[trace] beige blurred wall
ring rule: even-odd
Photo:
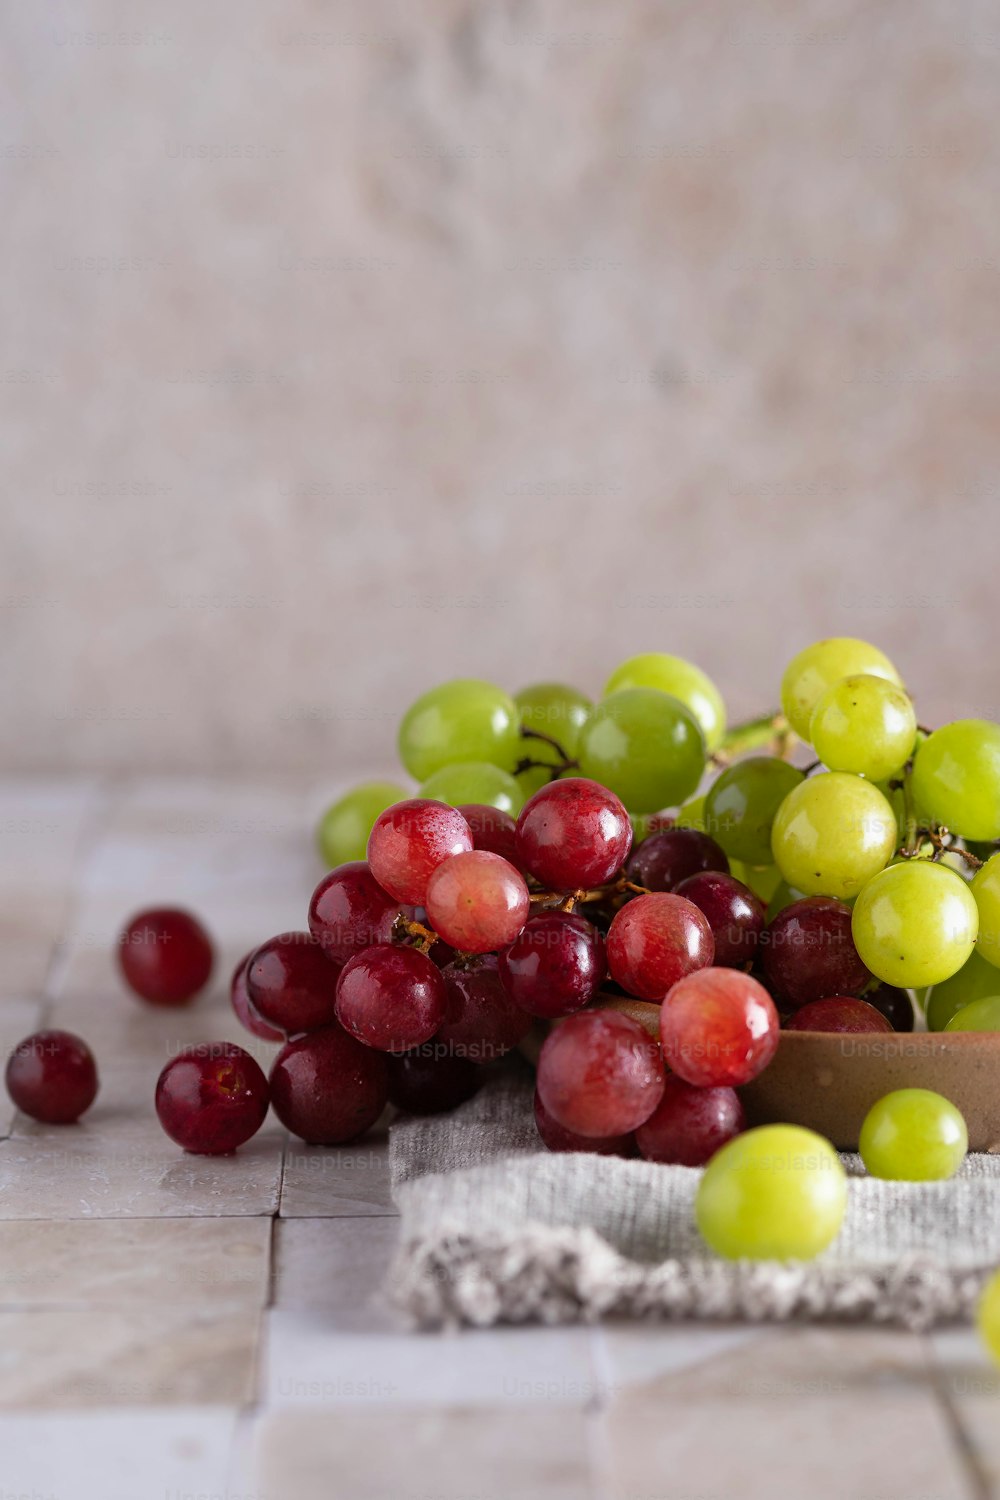
[[[1000,395],[1000,14],[988,4],[904,0],[605,4],[214,0],[152,6],[10,4],[3,13],[3,311],[2,762],[12,768],[348,770],[391,766],[394,728],[406,700],[446,675],[486,675],[511,686],[554,675],[594,690],[623,655],[655,647],[692,655],[720,681],[736,715],[772,704],[784,659],[819,633],[871,635],[900,660],[925,719],[1000,711],[997,640]]]

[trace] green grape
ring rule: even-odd
[[[706,1167],[696,1196],[695,1215],[700,1232],[714,1252],[731,1259],[767,1260],[810,1259],[826,1248],[839,1234],[847,1204],[847,1180],[845,1170],[834,1148],[825,1138],[805,1128],[781,1124],[756,1127],[734,1138],[714,1154]]]
[[[994,966],[983,958],[977,946],[963,966],[950,978],[932,987],[926,1005],[928,1029],[937,1032],[943,1031],[956,1013],[971,1002],[1000,993],[1000,976]]]
[[[767,906],[766,919],[768,925],[780,911],[802,898],[804,893],[794,890],[779,876],[779,882],[772,893]]]
[[[957,874],[926,859],[894,865],[876,875],[862,890],[854,907],[852,928],[855,944],[863,961],[878,978],[901,989],[940,984],[958,972],[974,950],[978,926],[977,906],[967,884]]]
[[[365,860],[369,835],[376,819],[388,807],[411,796],[409,791],[395,783],[387,781],[372,781],[359,784],[329,806],[318,824],[316,836],[320,856],[331,868],[347,862]]]
[[[516,818],[524,804],[525,794],[518,779],[494,765],[484,762],[454,763],[443,767],[428,778],[419,790],[418,796],[444,802],[454,806],[472,803],[495,807]]]
[[[784,674],[781,693],[783,711],[794,731],[803,739],[808,739],[812,714],[820,698],[827,689],[842,678],[857,674],[872,674],[903,686],[897,670],[884,654],[871,644],[852,638],[831,638],[817,642],[798,653],[789,664]]]
[[[933,732],[919,748],[915,756],[912,782],[914,795],[919,806],[927,812],[932,820],[964,838],[988,841],[1000,838],[1000,725],[984,720],[971,719],[952,722]]]
[[[980,1296],[976,1314],[976,1323],[979,1334],[994,1362],[1000,1365],[1000,1272],[996,1272],[987,1282]]]
[[[910,1181],[929,1181],[950,1178],[962,1163],[969,1145],[966,1123],[957,1107],[941,1094],[923,1088],[905,1088],[888,1093],[868,1110],[860,1131],[859,1152],[870,1176],[884,1179]]]
[[[752,866],[740,861],[731,861],[730,866],[732,874],[756,894],[764,903],[770,903],[777,893],[784,885],[776,865]]]
[[[578,752],[581,774],[612,790],[633,813],[649,813],[681,802],[695,791],[703,773],[706,757],[704,738],[696,718],[682,702],[655,689],[637,688],[620,690],[595,705],[579,733]]]
[[[993,855],[976,873],[971,883],[971,889],[979,914],[978,954],[992,966],[1000,967],[1000,852]]]
[[[616,668],[605,686],[604,695],[608,696],[620,690],[639,687],[656,689],[678,699],[691,710],[701,727],[708,751],[713,752],[721,743],[726,729],[726,711],[721,693],[709,677],[690,661],[667,654],[652,652],[631,657]]]
[[[861,674],[843,678],[826,689],[818,701],[811,718],[810,739],[819,758],[829,769],[857,774],[878,782],[893,776],[902,769],[913,750],[917,729],[916,714],[911,700],[902,688],[884,678],[871,674]]]
[[[706,829],[730,856],[752,865],[760,866],[772,863],[771,832],[776,813],[789,792],[803,781],[803,772],[778,757],[756,756],[739,761],[721,773],[707,793],[705,804]]]
[[[685,801],[678,811],[675,820],[675,826],[706,833],[705,818],[705,811],[706,795],[699,795]]]
[[[522,752],[519,712],[512,698],[495,685],[475,679],[458,679],[444,683],[421,696],[406,712],[399,730],[399,753],[404,766],[421,783],[443,766],[461,762],[488,762],[510,771]]]
[[[591,700],[571,686],[553,683],[539,683],[527,687],[514,694],[514,700],[520,712],[522,727],[550,735],[561,745],[570,759],[575,759],[580,729],[592,705]],[[544,741],[528,738],[522,742],[519,755],[555,768],[561,763],[556,749]],[[551,773],[540,766],[519,773],[518,778],[526,800],[552,780]]]
[[[959,1009],[945,1027],[945,1033],[959,1031],[996,1032],[1000,1031],[1000,994],[994,994],[971,1001]],[[1000,990],[1000,985],[995,987]]]
[[[887,800],[871,782],[847,773],[831,771],[807,778],[786,796],[773,822],[772,843],[773,857],[788,885],[809,895],[828,895],[844,900],[857,895],[869,880],[886,866],[894,851],[898,832],[895,817]]]

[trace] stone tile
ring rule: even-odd
[[[1000,1432],[997,1421],[998,1396],[1000,1392],[1000,1370],[994,1365],[974,1328],[965,1327],[935,1331],[928,1339],[929,1350],[939,1388],[965,1443],[970,1462],[991,1494],[1000,1494]]]
[[[334,1218],[357,1216],[397,1216],[391,1196],[387,1126],[383,1120],[362,1141],[335,1148],[314,1147],[290,1138],[287,1149],[280,1211],[283,1217]]]
[[[441,1409],[334,1412],[284,1412],[266,1417],[259,1427],[254,1490],[274,1500],[328,1500],[332,1493],[356,1500],[512,1500],[595,1500],[588,1458],[586,1419],[576,1410],[561,1411],[554,1422],[551,1412],[534,1406],[519,1410],[514,1420],[509,1407],[468,1409],[450,1405]]]
[[[97,1308],[0,1310],[0,1409],[30,1409],[190,1404],[240,1405],[252,1399],[261,1315],[246,1308],[222,1312],[180,1304],[160,1307],[103,1305]]]
[[[562,1409],[595,1404],[605,1394],[592,1360],[590,1330],[582,1328],[500,1328],[456,1334],[374,1330],[361,1333],[343,1332],[336,1316],[311,1310],[286,1311],[279,1308],[268,1312],[262,1376],[262,1400],[269,1406],[411,1403],[508,1404]]]
[[[235,962],[249,949],[278,931],[305,927],[309,895],[323,872],[313,846],[303,793],[296,788],[242,782],[238,784],[180,779],[142,780],[119,793],[81,875],[77,903],[55,992],[61,997],[98,996],[127,999],[115,962],[117,936],[128,917],[143,906],[169,904],[189,907],[202,919],[217,945],[218,958],[210,993],[222,995]]]
[[[58,942],[63,936],[80,863],[88,837],[92,836],[102,800],[98,781],[91,779],[53,781],[26,777],[0,780],[0,950],[4,953],[0,972],[0,997],[40,993],[46,982]]]
[[[389,1217],[366,1216],[354,1218],[294,1219],[281,1220],[276,1224],[274,1292],[274,1306],[290,1312],[314,1312],[322,1316],[325,1324],[340,1330],[356,1332],[398,1328],[398,1321],[386,1305],[381,1291],[398,1241],[398,1223]]]
[[[0,1221],[0,1306],[136,1305],[154,1307],[263,1308],[269,1291],[271,1220],[264,1218],[168,1219],[151,1220]]]
[[[44,1012],[42,1002],[11,997],[0,1000],[0,1067],[4,1066],[11,1051],[23,1040],[41,1026]],[[17,1115],[17,1111],[5,1088],[0,1087],[0,1138],[9,1134]]]
[[[205,1408],[180,1407],[167,1410],[143,1410],[0,1414],[0,1450],[3,1454],[3,1493],[31,1500],[169,1500],[197,1494],[225,1495],[237,1421],[236,1411],[212,1405]]]
[[[769,1333],[707,1361],[633,1385],[615,1399],[600,1422],[606,1435],[609,1492],[615,1499],[674,1500],[689,1494],[716,1500],[739,1494],[742,1500],[772,1500],[775,1495],[809,1495],[811,1500],[842,1500],[846,1497],[877,1496],[882,1500],[911,1500],[916,1493],[940,1500],[962,1500],[968,1490],[944,1412],[933,1391],[919,1339],[901,1332],[809,1327]]]
[[[150,1105],[116,1108],[106,1100],[75,1127],[47,1127],[19,1121],[17,1135],[0,1143],[0,1219],[35,1219],[197,1217],[270,1215],[277,1210],[285,1132],[270,1119],[256,1136],[230,1157],[195,1156],[184,1152],[162,1132]]]
[[[759,1325],[740,1324],[722,1327],[692,1322],[674,1325],[658,1323],[632,1324],[623,1321],[599,1324],[594,1331],[597,1356],[608,1383],[617,1393],[636,1383],[643,1383],[693,1367],[718,1358],[724,1358],[744,1345],[768,1335]]]

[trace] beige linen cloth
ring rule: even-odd
[[[518,1060],[453,1114],[395,1122],[390,1143],[394,1198],[401,1212],[402,1241],[387,1286],[391,1300],[420,1326],[593,1320],[605,1316],[650,1318],[870,1320],[918,1327],[970,1317],[983,1281],[1000,1263],[1000,1157],[969,1155],[959,1175],[944,1183],[885,1182],[865,1176],[857,1157],[843,1157],[850,1176],[846,1222],[836,1242],[817,1261],[788,1263],[729,1262],[714,1256],[699,1237],[692,1212],[700,1169],[540,1149],[532,1112],[533,1076]]]

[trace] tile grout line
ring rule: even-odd
[[[949,1392],[937,1354],[929,1337],[925,1334],[921,1339],[931,1391],[939,1405],[960,1466],[968,1485],[972,1500],[991,1500],[995,1492],[989,1473],[980,1458],[974,1442],[962,1421],[957,1406]]]

